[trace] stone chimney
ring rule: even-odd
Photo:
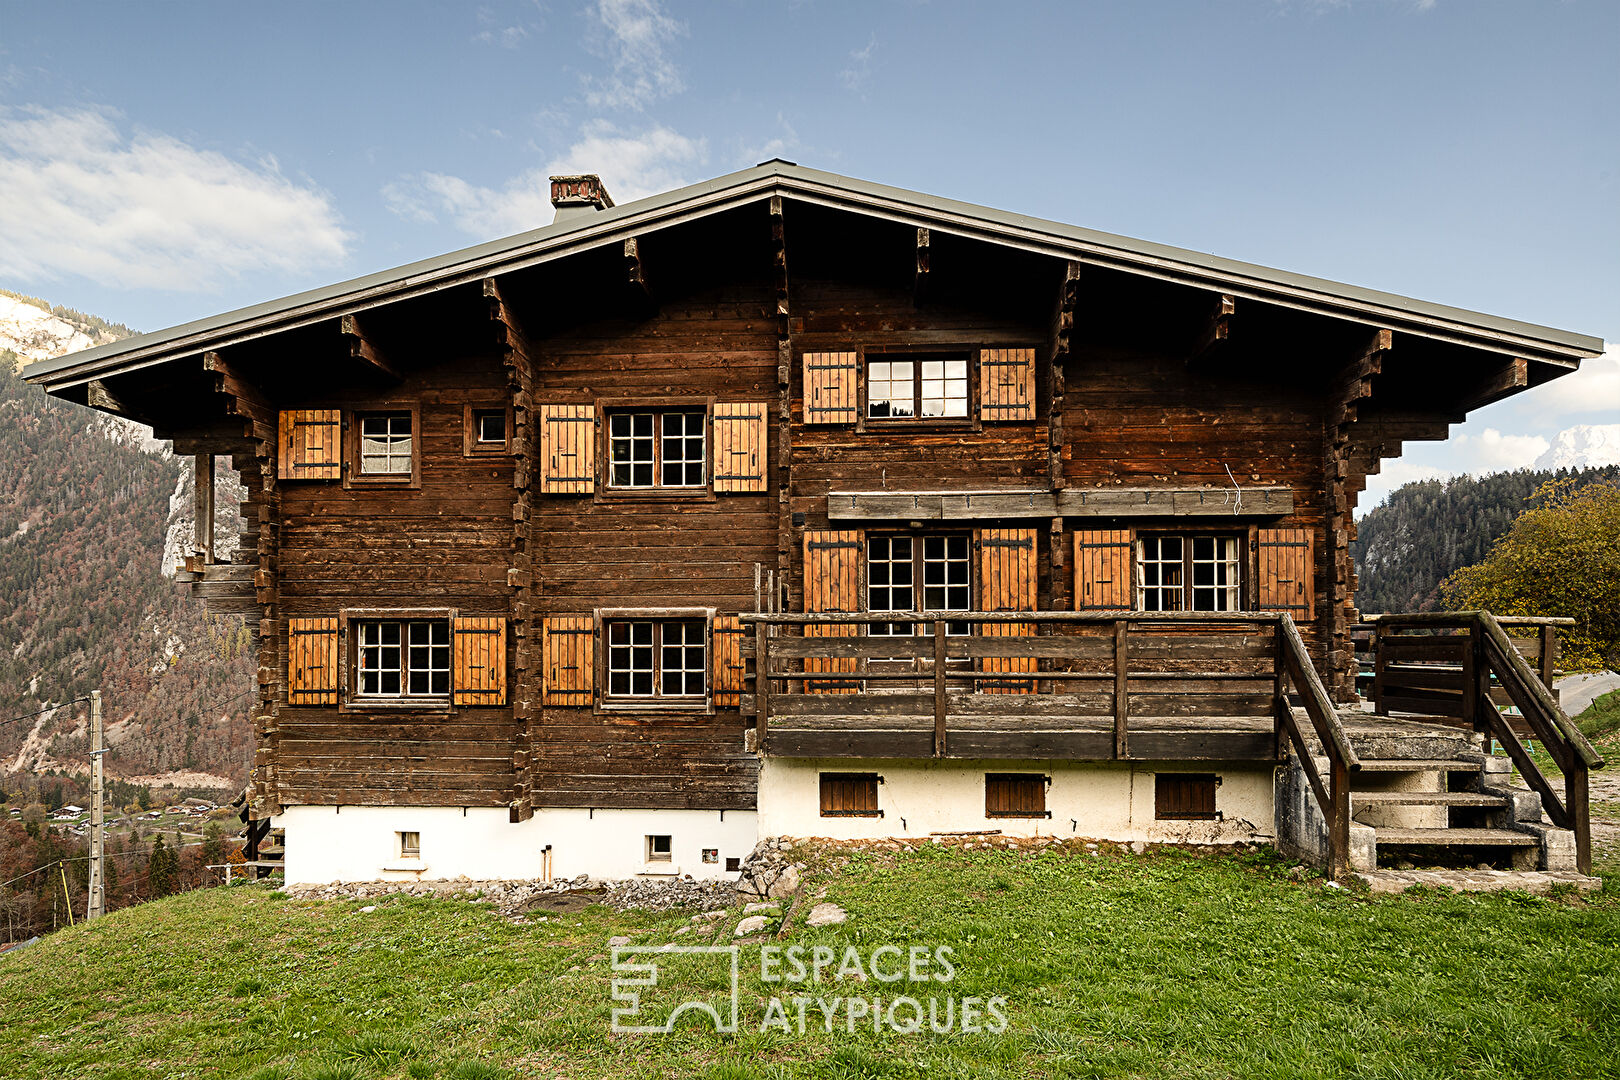
[[[591,174],[551,176],[551,201],[555,209],[554,223],[573,220],[589,212],[594,212],[615,206],[605,189],[598,175]]]

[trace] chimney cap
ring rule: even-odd
[[[560,211],[567,207],[589,207],[597,211],[615,206],[597,174],[551,175],[551,203]]]

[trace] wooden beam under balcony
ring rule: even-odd
[[[1127,488],[960,492],[834,492],[827,495],[827,513],[830,520],[887,520],[924,521],[1070,517],[1157,516],[1256,518],[1284,516],[1294,512],[1294,499],[1291,489],[1275,486],[1219,488]]]

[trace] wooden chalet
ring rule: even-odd
[[[200,533],[180,576],[216,610],[244,615],[259,634],[258,754],[248,814],[283,836],[289,880],[733,873],[761,835],[868,837],[974,830],[1189,842],[1270,839],[1345,869],[1407,844],[1487,848],[1520,865],[1584,862],[1585,771],[1602,763],[1563,717],[1530,663],[1551,656],[1540,633],[1474,613],[1380,630],[1377,712],[1357,703],[1352,511],[1368,477],[1411,440],[1439,440],[1471,410],[1565,374],[1603,349],[1598,339],[849,179],[779,161],[619,207],[593,176],[553,178],[554,224],[511,238],[32,366],[28,376],[57,396],[148,424],[196,462]],[[1555,751],[1566,783],[1509,792],[1485,741],[1529,733]],[[235,468],[248,490],[241,544],[222,553],[209,535],[215,475]]]

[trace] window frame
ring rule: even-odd
[[[344,488],[387,487],[419,488],[421,483],[422,433],[419,405],[413,401],[384,401],[362,408],[344,410],[343,427],[344,458],[342,471]],[[411,428],[411,470],[407,473],[371,474],[361,472],[361,431],[364,419],[403,415],[409,416]]]
[[[448,715],[454,710],[455,674],[455,639],[454,622],[459,610],[452,608],[348,608],[339,612],[338,661],[340,668],[338,712],[347,713],[367,713],[402,711]],[[360,692],[360,624],[387,621],[407,622],[418,621],[443,621],[447,624],[449,648],[449,690],[443,695],[364,696]]]
[[[860,600],[863,612],[869,614],[876,610],[871,607],[872,593],[871,573],[873,541],[905,537],[911,540],[911,588],[916,605],[911,610],[952,610],[927,608],[924,593],[926,587],[926,540],[931,537],[963,537],[967,545],[966,562],[968,573],[967,589],[969,604],[965,611],[977,611],[979,597],[975,551],[976,529],[945,528],[941,529],[867,529],[863,538],[864,548],[861,557],[859,578]],[[976,624],[966,623],[947,626],[947,636],[958,637],[973,636]],[[867,623],[864,630],[864,636],[881,637],[907,637],[916,635],[919,631],[914,625],[908,633],[874,634],[872,624]]]
[[[873,772],[818,771],[818,816],[822,818],[863,818],[882,819],[885,815],[881,802],[881,789],[885,780],[881,774]],[[826,787],[828,782],[851,782],[857,780],[863,783],[870,781],[873,795],[871,810],[827,810]]]
[[[594,652],[595,682],[594,711],[599,714],[631,712],[650,712],[712,715],[715,711],[713,626],[716,608],[604,608],[594,611],[596,644]],[[704,691],[702,695],[669,695],[635,696],[615,695],[610,691],[609,630],[611,624],[622,622],[696,622],[701,624],[704,655]],[[654,681],[661,680],[662,667],[658,655],[662,648],[661,626],[654,629]]]
[[[714,489],[714,429],[713,420],[716,398],[712,396],[601,398],[595,402],[597,425],[597,479],[594,496],[596,502],[641,501],[718,501]],[[655,483],[650,486],[617,486],[612,483],[612,448],[611,417],[616,413],[649,412],[655,414],[653,467]],[[676,412],[700,414],[702,418],[704,449],[704,483],[700,485],[664,485],[659,482],[662,447],[662,415]]]
[[[492,400],[463,403],[463,453],[465,457],[488,457],[509,456],[514,453],[514,410],[510,402]],[[504,414],[505,438],[501,443],[484,442],[479,439],[479,416],[498,412]]]
[[[396,858],[400,860],[422,860],[421,840],[420,830],[396,830]],[[415,837],[415,842],[414,848],[407,845],[407,837]]]
[[[644,865],[665,864],[673,864],[673,834],[644,834]],[[660,852],[656,850],[660,840],[664,842],[664,851]]]
[[[889,432],[917,430],[981,431],[982,427],[978,406],[980,375],[978,361],[983,345],[979,343],[943,343],[931,344],[866,345],[854,349],[858,356],[856,430],[863,433],[867,430]],[[961,353],[967,362],[966,413],[960,417],[870,417],[870,372],[872,362],[911,361],[918,364],[925,358]],[[921,411],[921,371],[913,371],[913,404],[919,415]]]
[[[1237,606],[1227,609],[1207,609],[1215,613],[1252,611],[1254,606],[1251,592],[1255,576],[1250,564],[1251,545],[1249,530],[1229,531],[1191,530],[1172,528],[1133,529],[1130,570],[1132,574],[1132,604],[1138,610],[1198,611],[1193,605],[1194,588],[1229,589]],[[1183,581],[1180,586],[1184,606],[1176,609],[1149,609],[1144,606],[1148,588],[1161,589],[1165,586],[1149,586],[1146,582],[1145,542],[1149,540],[1159,540],[1178,537],[1182,542],[1180,566]],[[1230,562],[1235,569],[1237,579],[1231,586],[1197,586],[1194,581],[1195,560],[1193,550],[1195,539],[1231,540],[1235,545],[1235,553]]]

